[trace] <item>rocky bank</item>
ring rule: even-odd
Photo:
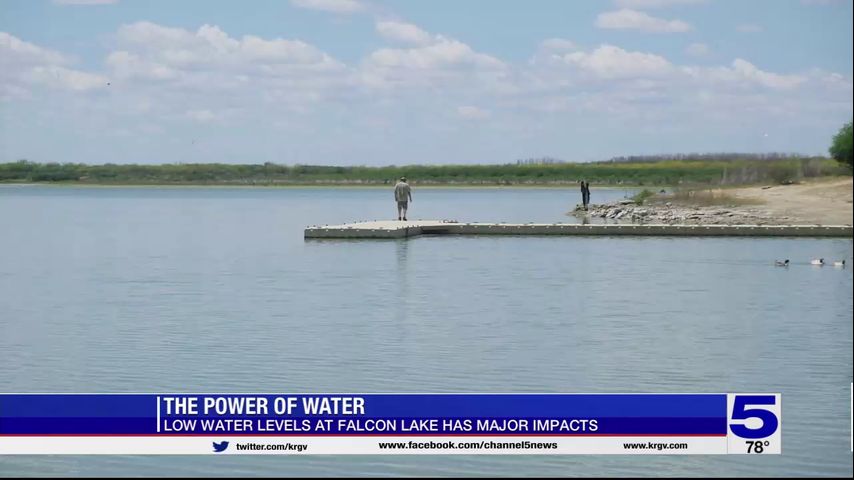
[[[579,205],[569,214],[582,219],[598,220],[607,222],[624,223],[685,224],[710,224],[717,225],[740,224],[753,224],[758,225],[769,224],[792,223],[788,217],[776,216],[758,206],[733,206],[729,207],[719,206],[678,205],[668,202],[639,205],[632,200],[622,200],[617,202],[590,205],[587,212]]]

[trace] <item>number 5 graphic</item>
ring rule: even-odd
[[[761,408],[747,408],[748,406],[771,405],[775,405],[776,399],[774,395],[736,395],[734,401],[733,408],[731,416],[731,420],[746,420],[752,418],[758,418],[762,423],[761,427],[754,429],[749,428],[744,424],[731,424],[730,429],[736,436],[747,439],[757,439],[769,437],[776,432],[779,424],[778,419],[774,412]]]

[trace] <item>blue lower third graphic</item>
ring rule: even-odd
[[[439,453],[437,445],[447,453],[618,453],[627,454],[660,453],[779,453],[781,406],[780,394],[0,394],[0,455],[11,453],[225,453],[288,453],[313,454],[359,453]],[[232,437],[233,447],[222,437]]]

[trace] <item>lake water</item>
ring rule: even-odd
[[[851,476],[849,390],[852,379],[852,270],[807,265],[812,257],[852,261],[852,239],[436,237],[380,241],[304,241],[304,226],[396,217],[391,189],[111,188],[0,186],[0,391],[25,392],[457,392],[781,392],[783,396],[783,454],[779,456],[562,456],[166,457],[0,457],[0,475],[418,475],[684,475],[691,476],[816,475]],[[462,221],[575,222],[564,214],[580,201],[578,189],[415,189],[410,218],[456,219]],[[624,197],[627,191],[594,189],[592,202]],[[773,267],[774,259],[791,258],[789,269]]]

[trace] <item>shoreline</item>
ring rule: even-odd
[[[92,183],[72,181],[53,182],[49,181],[41,182],[0,181],[0,187],[9,186],[23,187],[30,186],[63,187],[129,188],[261,188],[266,189],[289,188],[351,188],[355,189],[370,188],[380,189],[393,187],[393,183],[330,182],[292,183],[199,183],[195,182],[179,183],[142,183],[138,182],[122,183]],[[411,186],[423,189],[440,188],[483,189],[578,189],[579,181],[566,181],[502,184],[490,182],[470,182],[447,183],[439,182],[421,183],[410,181]],[[752,188],[768,188],[768,183],[757,183],[734,185],[681,184],[607,183],[590,183],[595,189],[659,190],[664,189],[670,191],[677,189],[684,190],[704,191],[711,190],[730,192]],[[851,180],[851,176],[826,176],[805,181],[804,183],[829,182]],[[771,185],[775,187],[784,185]]]
[[[586,213],[579,206],[565,214],[583,221],[602,220],[606,223],[648,224],[652,223],[698,225],[733,225],[744,224],[767,225],[852,225],[852,177],[829,176],[785,185],[771,184],[711,186],[707,185],[669,185],[605,184],[594,185],[595,189],[608,190],[623,190],[640,194],[647,190],[650,194],[638,203],[632,199],[619,200],[604,204],[592,204]],[[303,184],[207,184],[192,183],[170,184],[52,182],[0,182],[0,187],[15,188],[40,187],[48,188],[149,189],[310,189],[378,190],[391,188],[388,184],[321,183]],[[493,185],[479,183],[419,184],[412,182],[416,188],[424,190],[557,190],[571,192],[579,188],[577,183],[556,184],[552,183]]]
[[[578,207],[566,214],[580,219],[591,218],[603,219],[607,222],[640,224],[651,223],[699,225],[735,225],[747,223],[762,225],[852,225],[852,178],[822,179],[787,185],[744,186],[731,188],[709,188],[663,194],[655,194],[643,199],[624,200],[601,204],[592,204],[587,212]]]
[[[253,189],[306,188],[304,189],[321,188],[383,189],[393,188],[394,184],[327,183],[261,184],[227,184],[176,183],[157,184],[135,183],[92,183],[70,182],[0,182],[0,187],[8,186],[25,187],[41,186],[63,188],[84,188],[88,187],[99,188],[242,188]],[[422,184],[410,182],[413,188],[426,189],[551,189],[578,189],[578,183],[554,183],[510,184],[503,185],[493,184],[469,183],[438,183]],[[633,190],[642,189],[644,185],[626,184],[592,184],[599,189],[626,189]],[[666,185],[662,185],[655,188],[674,188]]]

